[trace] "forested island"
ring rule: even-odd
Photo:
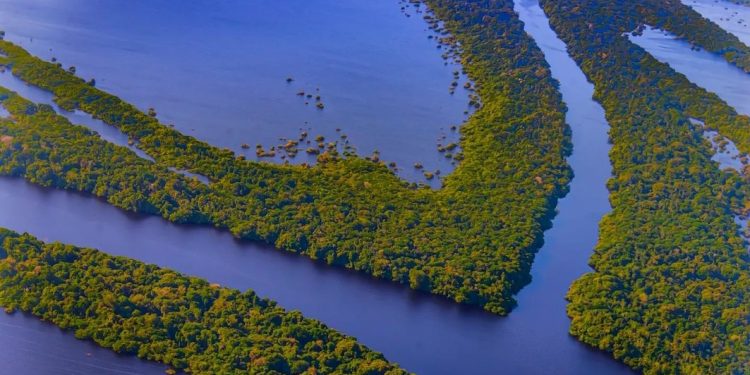
[[[511,0],[411,0],[450,44],[477,90],[477,109],[460,128],[461,143],[452,145],[457,166],[437,190],[400,180],[383,160],[339,152],[336,147],[316,149],[316,165],[283,165],[250,160],[180,132],[159,121],[154,110],[142,110],[83,79],[57,61],[44,61],[10,41],[0,40],[0,65],[24,82],[51,92],[61,109],[84,112],[123,132],[149,159],[126,147],[108,142],[91,129],[72,123],[49,105],[35,103],[0,86],[0,103],[11,116],[0,119],[0,175],[24,179],[36,185],[95,196],[122,210],[156,216],[178,224],[218,227],[241,240],[262,242],[337,267],[342,267],[504,316],[516,305],[514,297],[531,280],[530,267],[554,216],[557,201],[566,194],[573,174],[566,160],[573,150],[563,102],[542,51],[525,31]],[[572,336],[646,374],[750,374],[750,255],[733,217],[750,213],[750,183],[745,175],[718,169],[703,125],[734,142],[740,151],[750,154],[750,118],[739,114],[716,95],[701,88],[627,39],[649,25],[664,30],[750,73],[750,47],[679,1],[539,0],[555,32],[595,88],[595,99],[604,108],[610,127],[612,177],[608,183],[612,211],[600,221],[599,241],[590,262],[593,270],[574,282],[567,295]],[[192,373],[399,374],[406,372],[357,341],[249,291],[241,292],[134,260],[58,243],[46,244],[30,235],[0,229],[0,307],[27,312],[119,353],[132,354]],[[202,182],[179,171],[206,177]]]
[[[90,339],[119,353],[134,354],[142,358],[165,363],[178,370],[185,370],[195,374],[242,373],[266,374],[275,373],[313,374],[320,373],[343,374],[407,374],[376,353],[359,344],[352,338],[339,334],[317,321],[305,318],[298,312],[284,310],[271,301],[259,297],[251,291],[240,292],[130,259],[111,256],[93,249],[86,249],[58,243],[46,244],[27,234],[23,235],[0,228],[0,303],[8,313],[17,310],[31,313],[64,329],[73,330],[78,339]]]
[[[473,7],[462,1],[428,1],[429,6],[461,45],[463,65],[475,83],[483,105],[461,128],[461,163],[438,191],[413,186],[397,178],[384,163],[339,155],[334,149],[321,154],[315,167],[277,165],[250,161],[180,133],[111,94],[107,94],[55,63],[42,61],[10,42],[0,41],[1,62],[22,80],[55,93],[55,101],[66,110],[80,109],[121,130],[156,161],[143,161],[127,149],[104,144],[95,134],[74,127],[48,110],[6,94],[15,125],[7,124],[4,135],[10,137],[1,154],[3,174],[23,177],[37,184],[91,193],[127,210],[160,215],[173,222],[211,225],[229,230],[238,238],[268,242],[280,248],[451,298],[456,302],[477,305],[497,314],[507,314],[514,305],[513,295],[529,281],[529,270],[536,250],[541,246],[543,230],[549,226],[557,199],[565,193],[571,174],[564,157],[570,152],[569,132],[564,120],[564,107],[540,50],[523,30],[510,1],[492,1]],[[206,188],[167,170],[171,167],[206,176],[212,183]],[[98,155],[91,158],[91,149],[97,149]]]
[[[660,63],[623,35],[644,22],[641,13],[633,12],[630,3],[595,0],[556,1],[542,0],[554,30],[567,43],[570,53],[596,86],[596,98],[604,107],[611,127],[613,176],[608,185],[614,210],[601,221],[599,243],[590,262],[595,270],[578,280],[570,289],[568,313],[572,319],[571,333],[586,343],[607,351],[635,368],[650,374],[745,373],[750,372],[749,317],[750,257],[732,218],[732,213],[745,210],[748,197],[748,183],[736,173],[720,171],[710,159],[712,151],[709,143],[701,136],[703,129],[689,120],[698,118],[733,140],[744,151],[750,149],[747,136],[750,118],[738,115],[715,95],[699,88],[664,64]],[[667,28],[674,14],[665,14],[656,8],[645,8],[644,12],[665,18],[659,23]]]

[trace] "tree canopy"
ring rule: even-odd
[[[57,243],[46,244],[27,234],[23,235],[0,228],[0,303],[8,311],[20,309],[74,332],[78,339],[90,339],[117,352],[136,355],[142,358],[165,363],[177,369],[196,374],[331,374],[394,375],[407,373],[356,341],[294,311],[287,311],[250,291],[240,292],[127,258],[111,256],[96,250]]]
[[[461,127],[461,163],[438,191],[415,187],[399,179],[382,163],[329,151],[321,154],[315,167],[277,165],[243,160],[228,150],[220,149],[174,130],[117,97],[101,91],[55,63],[42,61],[10,42],[0,40],[1,63],[11,68],[14,75],[29,83],[53,92],[60,107],[85,111],[124,132],[156,162],[142,161],[128,149],[105,144],[97,135],[75,127],[43,106],[36,106],[6,92],[4,101],[14,118],[3,123],[2,133],[14,139],[0,154],[1,173],[22,177],[39,184],[94,194],[123,209],[160,215],[175,222],[207,224],[230,230],[238,238],[264,241],[277,247],[453,299],[457,302],[478,305],[496,314],[507,314],[514,305],[513,295],[530,280],[529,270],[535,253],[542,244],[542,231],[549,226],[557,199],[566,192],[571,173],[564,157],[570,152],[569,130],[564,122],[565,109],[541,51],[524,31],[510,0],[477,2],[436,0],[427,2],[460,48],[463,65],[475,83],[483,106]],[[209,177],[210,186],[200,186],[166,168],[176,168]]]
[[[650,17],[673,18],[670,7],[651,9],[649,1],[637,2],[591,0],[541,1],[555,31],[567,44],[571,55],[595,85],[595,98],[603,105],[611,128],[613,175],[608,184],[613,210],[601,221],[599,242],[591,259],[594,272],[585,275],[574,283],[569,292],[568,314],[572,318],[571,333],[584,342],[609,352],[629,365],[650,374],[742,374],[750,371],[750,257],[732,216],[744,212],[749,195],[748,182],[737,173],[721,171],[711,157],[711,145],[701,136],[704,129],[689,119],[699,119],[733,139],[744,152],[748,150],[747,134],[750,130],[750,118],[738,115],[715,95],[696,86],[665,64],[659,62],[623,35],[642,22],[642,13],[633,12],[634,3],[654,12]]]

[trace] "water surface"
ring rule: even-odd
[[[130,375],[153,374],[163,374],[167,367],[157,363],[144,361],[132,356],[122,356],[88,341],[76,340],[72,333],[63,331],[52,325],[39,320],[35,317],[17,312],[12,315],[0,313],[0,344],[3,348],[0,352],[0,360],[3,374],[66,375],[95,374]]]
[[[691,7],[704,17],[714,22],[728,32],[733,34],[739,38],[745,44],[750,46],[750,6],[741,5],[730,1],[718,0],[682,0],[683,3]]]
[[[673,34],[647,26],[641,36],[629,36],[630,40],[639,45],[658,60],[669,65],[676,71],[686,76],[690,81],[707,90],[716,94],[740,114],[750,115],[750,75],[728,62],[722,57],[701,49],[695,49],[687,42],[676,38]],[[688,4],[705,16],[736,35],[747,44],[750,37],[750,32],[747,28],[747,16],[750,16],[750,8],[722,1],[689,0]],[[748,155],[740,152],[732,141],[712,128],[703,129],[703,136],[710,142],[713,152],[712,159],[721,170],[733,170],[743,175],[749,160]],[[750,247],[750,229],[748,225],[750,217],[742,215],[734,215],[734,219],[740,235]],[[707,125],[700,119],[689,119],[693,124],[701,127]]]
[[[676,71],[686,76],[690,81],[703,88],[718,95],[723,100],[736,109],[738,113],[750,115],[750,75],[729,63],[722,57],[707,51],[692,49],[688,42],[677,39],[671,34],[658,29],[647,27],[644,31],[642,36],[630,36],[630,40],[639,45],[658,60],[669,65]]]
[[[569,108],[567,119],[573,130],[574,153],[569,160],[575,172],[570,194],[560,201],[553,228],[545,233],[546,243],[537,256],[532,272],[534,281],[518,295],[519,307],[505,318],[392,284],[342,269],[329,267],[299,256],[254,243],[236,241],[227,233],[201,227],[176,226],[158,218],[127,214],[96,199],[68,192],[38,188],[21,180],[0,177],[0,226],[32,233],[43,239],[99,248],[115,255],[122,255],[167,267],[226,286],[244,290],[249,288],[289,309],[298,309],[308,317],[320,319],[332,328],[356,337],[363,343],[411,371],[422,374],[496,374],[500,373],[627,374],[631,371],[606,354],[589,348],[568,335],[569,321],[565,314],[565,294],[571,282],[589,269],[587,262],[596,241],[598,221],[609,209],[605,184],[610,174],[608,159],[607,126],[601,107],[591,99],[593,89],[565,51],[565,47],[549,28],[547,20],[535,0],[522,0],[517,7],[530,32],[543,49]],[[81,347],[39,340],[40,350],[49,344],[55,350],[69,350],[71,356],[80,355]],[[9,356],[13,349],[13,339],[0,335]]]
[[[324,135],[328,141],[345,141],[339,137],[344,134],[362,156],[378,150],[382,160],[397,162],[400,175],[414,181],[428,182],[412,165],[419,161],[428,170],[440,169],[445,176],[453,167],[450,160],[437,151],[437,144],[457,141],[458,133],[449,129],[465,120],[469,93],[462,88],[466,78],[460,78],[455,95],[448,94],[454,72],[462,68],[442,58],[445,48],[438,48],[426,22],[412,9],[404,13],[398,0],[373,1],[363,0],[277,1],[263,0],[191,1],[157,0],[109,1],[0,0],[0,29],[5,30],[7,38],[46,60],[54,57],[66,67],[75,66],[78,75],[86,79],[95,78],[97,86],[120,97],[144,110],[153,107],[162,121],[175,125],[178,130],[220,147],[227,147],[254,160],[256,143],[268,148],[286,143],[280,138],[297,139],[303,130],[312,136]],[[298,91],[320,97],[325,109],[317,110],[315,99],[297,96]],[[304,144],[294,162],[315,161],[303,151],[310,145]],[[281,162],[279,154],[273,161]]]

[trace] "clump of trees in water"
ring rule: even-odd
[[[420,188],[399,179],[380,159],[341,155],[334,149],[320,150],[316,167],[268,164],[250,161],[180,133],[115,96],[103,92],[53,64],[40,60],[10,42],[0,42],[0,49],[8,55],[0,59],[18,78],[54,93],[56,102],[67,110],[80,109],[121,130],[156,161],[141,161],[129,150],[107,144],[91,132],[71,125],[44,106],[33,105],[7,93],[2,95],[14,119],[3,122],[0,131],[15,138],[0,154],[0,173],[22,177],[42,185],[81,191],[105,198],[113,205],[135,211],[156,214],[175,222],[208,224],[227,229],[241,239],[260,240],[334,265],[346,267],[505,315],[516,304],[512,296],[530,280],[529,272],[534,254],[542,243],[543,230],[550,225],[557,199],[566,192],[571,173],[564,157],[570,153],[569,130],[564,121],[564,107],[541,51],[524,31],[510,0],[493,0],[479,3],[453,0],[431,0],[427,2],[462,47],[464,67],[475,83],[483,104],[462,127],[460,166],[443,179],[443,189]],[[168,166],[208,177],[212,183],[205,187],[168,170]]]
[[[7,311],[22,310],[74,332],[78,339],[89,339],[106,348],[167,364],[177,369],[196,374],[262,373],[267,374],[350,374],[393,375],[406,373],[379,354],[314,320],[305,318],[298,312],[285,310],[271,301],[259,297],[252,291],[241,292],[127,258],[111,256],[96,250],[57,243],[46,244],[27,234],[22,235],[0,228],[0,303]]]
[[[614,357],[648,374],[750,374],[750,257],[732,216],[744,210],[750,197],[750,184],[738,174],[719,170],[718,165],[711,160],[711,144],[702,137],[702,126],[691,123],[690,118],[702,119],[708,126],[721,128],[746,153],[750,148],[750,118],[738,115],[715,95],[696,86],[622,35],[642,21],[641,14],[632,12],[633,3],[644,7],[652,3],[597,0],[541,1],[555,31],[567,43],[570,53],[596,87],[596,99],[603,105],[611,128],[613,176],[608,185],[613,210],[601,221],[599,242],[591,259],[594,272],[585,275],[574,283],[568,294],[572,334],[584,342],[612,353]],[[666,7],[652,15],[667,19],[675,16]]]

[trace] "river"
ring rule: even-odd
[[[545,244],[538,254],[532,270],[533,282],[520,292],[518,308],[505,318],[341,269],[333,268],[259,244],[235,241],[229,234],[209,228],[177,226],[158,218],[127,214],[96,199],[73,193],[39,188],[17,179],[0,178],[0,225],[19,231],[27,231],[43,239],[99,248],[113,254],[126,256],[169,268],[238,289],[250,288],[290,309],[298,309],[308,317],[320,319],[333,328],[358,338],[361,342],[410,370],[422,374],[492,373],[627,374],[631,371],[604,353],[589,348],[569,336],[564,296],[571,282],[589,269],[587,261],[596,242],[598,221],[609,209],[605,184],[611,172],[608,160],[607,125],[601,107],[591,99],[593,88],[565,51],[565,46],[549,28],[546,18],[535,0],[522,0],[516,7],[531,34],[543,50],[569,109],[567,119],[573,130],[574,153],[569,159],[575,173],[570,193],[559,202],[559,211],[552,228],[545,233]],[[113,355],[27,317],[0,315],[0,323],[21,327],[12,332],[0,328],[0,343],[5,349],[3,354],[15,373],[54,373],[53,358],[15,355],[18,339],[37,343],[36,351],[80,359],[75,366],[76,373],[131,371],[139,373],[158,373],[162,368],[150,363]],[[55,340],[47,340],[47,331],[58,332]],[[97,370],[87,367],[96,360]],[[30,91],[21,84],[18,91]],[[98,80],[106,81],[103,72]]]
[[[750,115],[750,75],[728,62],[722,57],[702,49],[698,50],[692,49],[688,42],[676,38],[671,34],[658,29],[647,27],[644,31],[642,36],[629,36],[630,40],[639,45],[658,60],[669,65],[676,71],[686,76],[690,81],[707,90],[716,94],[739,113]]]
[[[691,7],[698,12],[704,17],[711,20],[727,31],[735,35],[745,44],[750,46],[750,6],[738,4],[730,1],[720,0],[682,0],[683,3]]]
[[[381,160],[397,162],[399,176],[439,187],[439,179],[429,181],[412,165],[418,161],[429,171],[440,169],[443,175],[453,169],[452,160],[439,153],[436,145],[458,141],[458,133],[450,128],[465,121],[469,92],[463,88],[466,78],[460,74],[455,95],[449,94],[454,72],[462,67],[441,57],[446,48],[438,48],[434,33],[412,7],[403,12],[398,0],[373,1],[363,0],[278,1],[244,0],[177,2],[173,0],[94,1],[0,0],[0,26],[7,38],[46,60],[56,58],[64,67],[75,66],[79,77],[96,80],[97,87],[119,96],[143,110],[153,107],[161,120],[184,133],[255,159],[256,143],[268,148],[286,143],[279,138],[297,139],[302,131],[339,141],[342,133],[363,156],[379,150]],[[292,162],[312,162],[316,157],[305,153],[306,144]],[[324,110],[317,109],[314,96],[320,95]],[[280,152],[276,157],[262,159],[282,162]],[[301,90],[313,98],[297,96]]]
[[[630,40],[639,45],[658,60],[667,64],[695,84],[717,95],[740,114],[750,115],[750,74],[729,63],[722,57],[702,49],[695,49],[686,41],[678,39],[670,33],[647,26],[641,36],[629,36]],[[750,7],[723,1],[690,0],[685,2],[705,17],[716,23],[728,32],[732,33],[745,43],[750,45],[750,29],[747,24],[750,19]],[[712,158],[720,169],[732,169],[744,175],[747,163],[747,155],[743,155],[732,141],[714,130],[706,129],[702,135],[711,142],[714,153]],[[750,232],[748,225],[750,218],[742,215],[734,215],[740,234],[750,247]],[[690,119],[695,124],[704,125],[700,119]]]

